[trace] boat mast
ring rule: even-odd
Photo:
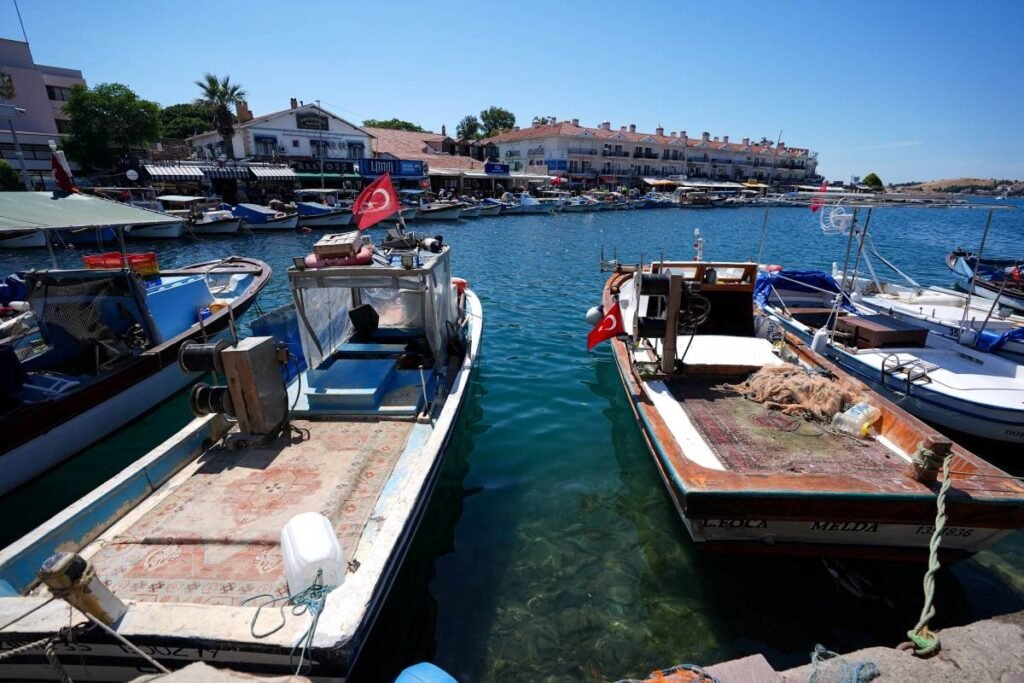
[[[967,300],[964,307],[964,311],[961,322],[961,331],[965,328],[970,308],[971,302],[975,295],[977,274],[980,266],[992,219],[993,213],[993,209],[989,209],[983,234],[976,257],[976,261],[969,284]]]
[[[765,213],[762,226],[759,249],[756,263],[760,266],[762,258],[765,241],[769,215],[770,203],[767,199],[766,193],[765,202]],[[769,190],[774,177],[778,159],[777,152],[779,141],[781,143],[782,129],[780,129],[776,145],[773,151],[774,153],[772,169],[769,175],[768,182]]]

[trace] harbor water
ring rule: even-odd
[[[451,223],[417,223],[412,229],[441,235],[454,247],[453,268],[480,295],[485,311],[483,357],[466,410],[433,499],[356,671],[355,680],[390,680],[404,665],[430,659],[462,681],[533,681],[614,680],[683,662],[703,664],[760,652],[777,668],[805,663],[816,642],[838,651],[902,641],[919,614],[924,566],[716,556],[703,554],[691,543],[649,456],[606,346],[587,354],[585,311],[598,302],[605,275],[598,271],[601,250],[624,261],[693,257],[693,228],[702,229],[707,260],[756,258],[765,209],[745,209],[618,211],[496,217]],[[169,403],[0,502],[3,544],[10,543],[172,434],[190,418],[182,394]],[[953,285],[943,257],[955,246],[977,248],[985,222],[984,212],[953,209],[891,209],[875,211],[870,226],[878,251],[923,284]],[[1024,533],[1016,532],[976,557],[939,574],[934,625],[940,628],[1024,608]],[[264,311],[289,301],[285,271],[294,256],[307,254],[321,233],[263,232],[254,235],[130,244],[132,251],[156,250],[163,266],[181,265],[235,253],[267,260],[276,271],[260,302]],[[769,211],[763,260],[790,268],[824,268],[843,260],[847,239],[822,234],[817,216],[806,209],[782,208]],[[1024,240],[1024,210],[996,212],[985,251],[989,255],[1018,255]],[[0,273],[49,267],[49,256],[44,251],[0,253]],[[1024,460],[1006,446],[970,443],[971,448],[1017,474],[1024,474]],[[95,247],[57,253],[60,266],[75,267]]]

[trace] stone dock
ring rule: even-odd
[[[958,627],[945,628],[939,632],[942,648],[936,656],[928,659],[917,658],[909,652],[889,647],[872,647],[849,653],[841,653],[842,660],[830,660],[820,664],[817,680],[822,683],[847,680],[843,677],[844,667],[863,662],[872,662],[881,674],[874,681],[925,681],[929,683],[962,683],[966,681],[983,681],[997,683],[1024,683],[1024,610]],[[809,664],[777,673],[761,655],[755,655],[705,668],[723,683],[803,683],[809,680],[813,667]]]

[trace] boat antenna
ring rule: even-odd
[[[768,223],[770,204],[766,196],[765,208],[765,212],[761,231],[759,249],[756,263],[760,266],[765,242]],[[774,177],[778,159],[778,145],[781,141],[782,133],[782,129],[780,129],[776,144],[774,149],[775,153],[773,157],[773,163],[770,173],[769,171],[768,185],[770,189]]]
[[[964,329],[966,324],[972,299],[975,297],[977,276],[989,232],[993,214],[993,209],[989,209],[982,237],[976,257],[975,264],[969,284],[967,301],[964,307],[964,311],[960,327]]]

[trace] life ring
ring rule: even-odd
[[[776,264],[772,264],[765,267],[766,272],[779,272],[784,270],[784,266]]]
[[[458,294],[460,295],[464,294],[469,285],[468,281],[462,278],[456,277],[452,277],[451,281],[456,287]]]
[[[370,245],[364,245],[356,255],[350,257],[338,258],[329,258],[321,259],[315,254],[309,254],[303,259],[306,267],[311,268],[334,267],[341,266],[364,265],[368,264],[372,261],[373,249]]]

